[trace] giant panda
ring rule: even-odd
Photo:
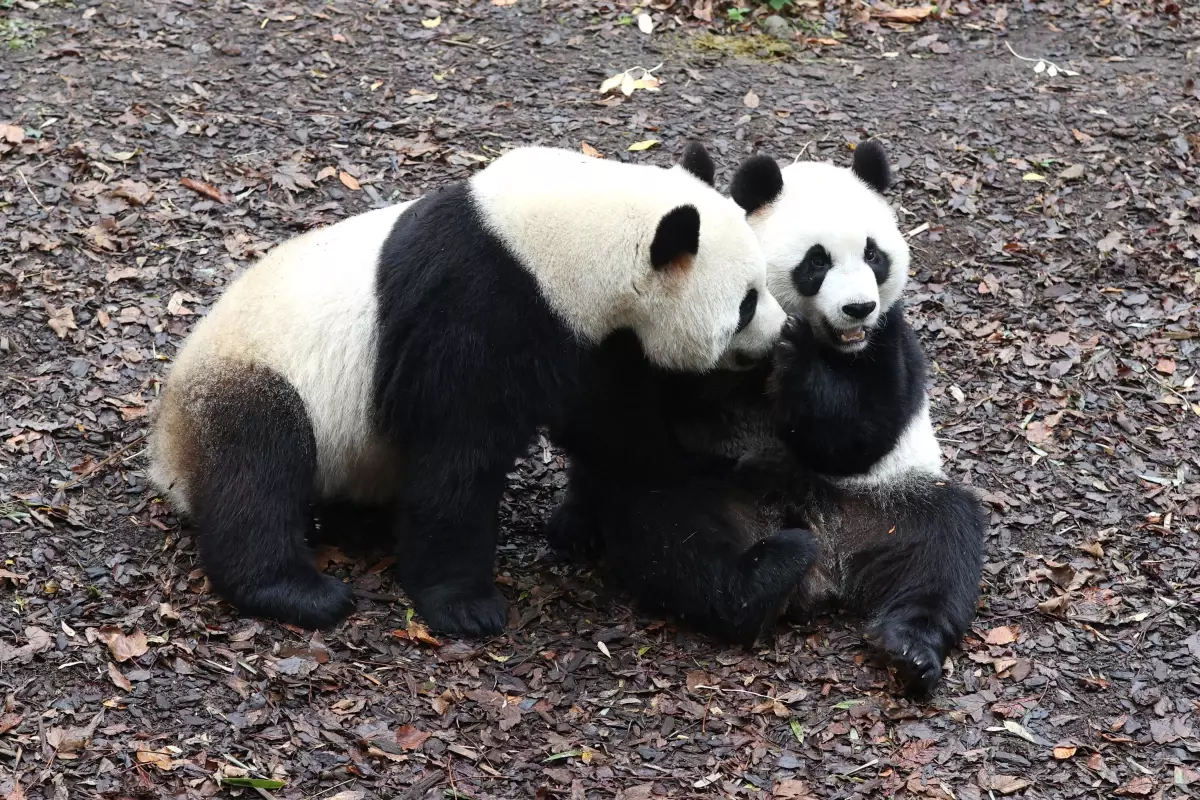
[[[326,503],[389,507],[397,545],[397,576],[416,609],[437,632],[470,636],[499,633],[506,622],[506,604],[493,583],[496,510],[511,463],[539,424],[553,421],[585,380],[594,351],[611,333],[630,331],[648,360],[667,367],[694,370],[768,356],[786,316],[766,288],[763,258],[741,208],[688,171],[597,160],[569,151],[532,147],[512,150],[469,178],[412,201],[368,212],[281,244],[234,282],[182,345],[166,382],[152,434],[150,475],[178,511],[195,521],[201,561],[215,590],[244,613],[312,628],[328,627],[349,614],[354,604],[350,586],[317,570],[306,539],[314,508]]]
[[[766,156],[751,158],[737,170],[730,192],[744,209],[768,261],[768,286],[791,316],[771,363],[748,371],[699,375],[665,371],[632,357],[636,343],[605,361],[603,386],[564,428],[562,436],[570,457],[568,493],[547,526],[554,547],[604,563],[610,576],[646,608],[674,615],[699,630],[748,645],[767,633],[781,613],[805,614],[834,601],[866,617],[866,635],[896,666],[908,690],[925,695],[938,683],[945,656],[968,628],[977,604],[985,523],[982,507],[968,491],[947,479],[930,417],[924,356],[901,305],[910,252],[883,194],[890,179],[886,155],[876,142],[858,146],[851,169],[804,161],[782,169]],[[613,406],[612,397],[619,393],[642,402]]]

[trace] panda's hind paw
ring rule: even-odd
[[[417,592],[410,592],[417,612],[422,616],[432,631],[448,635],[470,638],[481,638],[500,634],[504,631],[508,616],[507,603],[494,584],[465,585],[457,584],[430,587]]]
[[[355,610],[355,602],[352,587],[338,578],[311,570],[311,573],[292,574],[286,579],[234,593],[229,600],[244,614],[266,618],[308,629],[318,630],[332,628]]]
[[[945,650],[943,633],[937,625],[910,619],[884,618],[874,625],[866,632],[866,638],[894,667],[908,694],[917,697],[927,697],[932,694],[941,678]]]

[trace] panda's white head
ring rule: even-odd
[[[471,178],[471,191],[487,225],[537,279],[544,297],[575,332],[596,343],[617,329],[633,329],[648,360],[667,368],[696,372],[766,358],[778,340],[786,315],[767,287],[766,265],[756,237],[739,205],[717,192],[695,164],[709,157],[697,146],[689,149],[689,164],[669,169],[590,158],[570,151],[537,147],[510,151]]]
[[[824,343],[842,352],[853,353],[866,348],[872,332],[887,312],[901,297],[907,278],[910,259],[909,247],[898,227],[896,216],[883,195],[891,180],[886,154],[879,142],[871,141],[858,145],[850,169],[819,162],[801,162],[785,167],[775,191],[763,177],[779,167],[767,156],[755,156],[740,165],[731,190],[734,199],[745,209],[766,258],[769,289],[788,313],[798,314]]]

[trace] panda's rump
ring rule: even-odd
[[[379,249],[406,203],[361,215],[292,240],[275,249],[235,281],[190,336],[171,370],[155,430],[152,476],[181,510],[189,510],[189,475],[195,464],[196,430],[211,422],[205,417],[215,394],[239,392],[238,377],[264,369],[288,384],[300,398],[317,448],[315,487],[318,498],[338,496],[361,502],[386,502],[397,488],[398,458],[376,433],[372,417],[372,396],[379,324],[375,287]]]

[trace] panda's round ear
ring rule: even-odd
[[[684,205],[675,208],[662,217],[659,222],[650,249],[651,264],[656,270],[673,269],[687,269],[698,252],[700,235],[700,214],[694,205]]]
[[[852,168],[852,172],[874,190],[881,194],[887,190],[891,182],[890,170],[885,150],[881,143],[875,140],[871,140],[860,144],[855,149]]]
[[[739,167],[734,176],[730,191],[732,199],[748,214],[755,212],[778,197],[783,188],[783,178],[777,162],[772,157],[765,155],[755,155],[744,161]]]
[[[705,147],[698,142],[692,141],[686,145],[680,164],[685,170],[710,186],[715,185],[715,177],[716,167]]]

